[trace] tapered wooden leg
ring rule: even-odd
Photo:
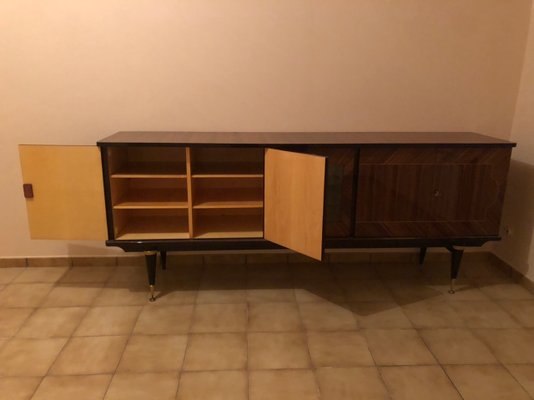
[[[426,255],[427,249],[426,247],[422,247],[420,248],[419,257],[419,265],[422,266],[424,262]]]
[[[167,252],[165,251],[160,251],[161,265],[162,270],[166,270],[166,266]]]
[[[452,245],[446,248],[451,252],[451,280],[449,294],[455,294],[455,288],[454,286],[459,273],[460,265],[464,250],[459,249],[455,249]]]
[[[145,251],[145,256],[147,271],[149,285],[150,293],[149,301],[154,303],[155,299],[154,293],[155,287],[156,277],[157,251]]]

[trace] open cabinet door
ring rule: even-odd
[[[264,238],[275,243],[318,260],[322,260],[323,250],[323,223],[326,157],[272,149],[266,149],[265,156]]]
[[[100,152],[97,146],[61,146],[19,145],[19,151],[25,194],[31,239],[94,240],[105,240],[107,236],[105,203]]]

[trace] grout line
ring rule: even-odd
[[[137,315],[135,321],[132,325],[129,336],[124,345],[124,347],[119,358],[118,359],[117,364],[113,373],[112,374],[104,394],[103,398],[105,398],[107,395],[111,386],[111,384],[117,372],[119,366],[124,356],[126,349],[128,346],[132,337],[135,327],[136,326],[141,314],[146,306],[146,305],[142,307],[141,308],[141,309]],[[119,336],[125,336],[123,335],[116,335]]]

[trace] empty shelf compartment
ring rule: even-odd
[[[189,230],[187,213],[180,210],[118,210],[114,212],[115,232],[115,236],[117,240],[139,240],[162,239],[189,239]]]
[[[188,207],[187,194],[185,191],[180,191],[176,189],[154,189],[150,190],[134,189],[125,193],[122,197],[113,207],[115,209],[179,209]]]
[[[263,208],[263,188],[213,188],[209,189],[197,190],[194,199],[194,203],[193,207],[198,209],[219,208]]]
[[[122,147],[108,147],[108,161],[110,177],[114,179],[125,178],[185,178],[186,174],[185,147],[179,147],[141,146],[132,146]]]
[[[204,210],[198,210],[195,219],[195,230],[194,237],[199,239],[218,238],[263,238],[263,215],[262,210],[248,209],[250,210],[212,210],[206,209]]]
[[[264,150],[261,148],[199,148],[197,149],[192,149],[192,174],[193,178],[228,178],[226,177],[238,178],[263,177],[263,164]]]

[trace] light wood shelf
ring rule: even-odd
[[[156,162],[140,162],[136,163],[129,163],[121,167],[110,176],[114,179],[123,178],[142,178],[149,179],[153,178],[162,179],[167,179],[186,178],[185,165],[184,163]]]
[[[115,209],[187,209],[188,205],[187,198],[187,192],[183,189],[150,189],[146,190],[128,190],[113,207]]]
[[[255,208],[263,208],[263,193],[262,188],[228,188],[224,189],[218,188],[208,188],[206,189],[198,190],[195,195],[193,206],[194,209],[204,209]]]
[[[195,238],[201,239],[216,238],[263,238],[263,215],[211,215],[209,216],[198,216],[195,228]]]
[[[188,221],[186,216],[175,216],[171,217],[167,216],[130,216],[128,220],[117,236],[117,240],[166,239],[185,239],[189,238],[188,225]]]

